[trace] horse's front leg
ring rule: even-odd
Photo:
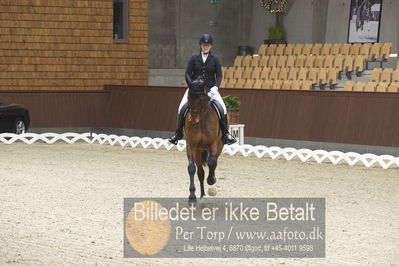
[[[204,176],[205,174],[204,169],[202,163],[202,153],[200,150],[196,150],[195,155],[195,161],[197,168],[197,172],[200,184],[201,190],[201,194],[200,198],[202,198],[205,196],[204,181]]]
[[[208,185],[214,185],[216,182],[215,174],[215,170],[217,166],[217,156],[216,158],[217,152],[217,145],[216,143],[212,145],[210,150],[208,160],[209,174],[207,178],[207,181]]]
[[[191,205],[196,205],[197,201],[195,194],[195,190],[194,177],[196,170],[196,168],[193,155],[190,149],[187,146],[187,150],[188,162],[189,162],[188,166],[188,170],[190,178],[190,184],[189,189],[190,193],[188,202],[190,206]]]

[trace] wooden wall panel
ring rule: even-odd
[[[251,137],[328,142],[399,147],[399,93],[370,93],[334,91],[293,91],[245,89],[221,89],[222,95],[232,94],[240,97],[242,103],[240,116],[241,122],[245,124],[245,135]],[[0,91],[0,100],[25,104],[31,112],[33,127],[101,127],[124,128],[166,131],[175,131],[177,119],[177,108],[185,91],[184,87],[111,86],[106,86],[106,90],[98,91],[27,91],[21,92]]]
[[[147,0],[129,0],[129,29],[127,42],[117,42],[113,40],[113,0],[76,0],[72,1],[56,0],[15,0],[13,1],[2,1],[0,8],[0,74],[0,90],[24,90],[28,89],[39,90],[59,89],[88,90],[94,90],[103,89],[105,84],[128,85],[147,85],[148,62],[147,57],[148,47]]]
[[[105,91],[71,91],[35,91],[0,91],[0,98],[2,102],[11,102],[25,105],[29,109],[31,120],[31,127],[42,128],[87,127],[102,127],[106,125],[109,112],[109,93]]]
[[[242,103],[240,116],[241,122],[245,124],[245,135],[252,137],[329,142],[399,147],[399,124],[396,119],[399,114],[399,93],[375,93],[312,91],[292,91],[245,89],[221,89],[222,96],[232,94],[240,97]],[[106,88],[111,89],[110,120],[109,126],[114,127],[122,126],[126,128],[145,129],[168,131],[175,130],[177,108],[185,89],[181,88],[161,87],[134,87],[110,86]]]

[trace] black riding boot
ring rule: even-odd
[[[222,133],[222,139],[224,144],[228,144],[229,145],[234,144],[237,140],[229,133],[227,125],[227,115],[223,115],[220,121]]]
[[[188,106],[188,104],[185,104],[180,111],[178,118],[178,126],[174,135],[169,138],[168,141],[173,144],[177,145],[179,140],[181,140],[183,137],[183,131],[184,121],[186,110]]]

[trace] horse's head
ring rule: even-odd
[[[207,90],[205,84],[203,80],[196,80],[190,84],[188,94],[188,99],[189,111],[188,116],[190,124],[191,124],[195,125],[199,123],[200,119],[200,115],[204,108],[205,107],[209,104],[209,98],[207,94]]]

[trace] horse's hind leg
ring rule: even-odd
[[[202,199],[204,195],[205,197],[204,180],[204,174],[205,176],[204,169],[202,163],[202,152],[198,150],[195,153],[195,161],[197,168],[197,174],[199,179],[201,190],[201,197]]]
[[[189,164],[188,166],[188,170],[190,178],[190,185],[189,189],[190,193],[188,202],[190,206],[191,205],[196,205],[197,201],[195,194],[195,190],[194,177],[196,171],[196,167],[194,161],[194,159],[190,151],[187,152]]]

